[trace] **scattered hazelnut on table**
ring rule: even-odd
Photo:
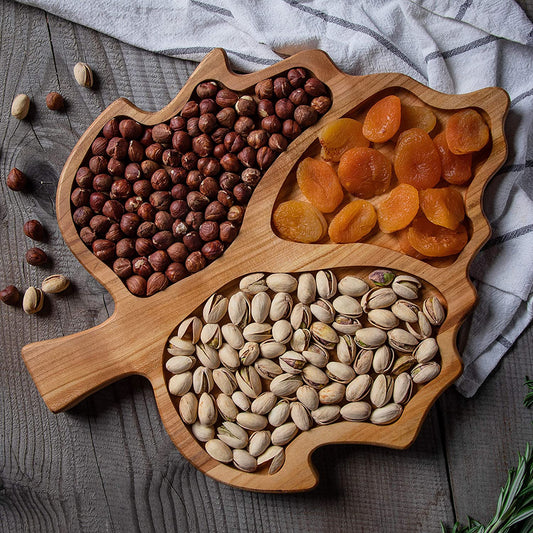
[[[28,114],[30,106],[30,98],[25,94],[17,94],[13,100],[11,110],[11,115],[20,120],[23,120]]]
[[[35,241],[40,241],[44,240],[45,233],[42,225],[39,221],[35,220],[30,220],[24,223],[23,230],[25,235]]]
[[[20,300],[20,295],[18,289],[13,285],[9,285],[0,291],[0,300],[4,303],[8,305],[13,306],[17,305]]]
[[[40,248],[35,247],[29,249],[26,253],[26,259],[27,263],[33,266],[40,266],[45,264],[48,260],[46,253]]]
[[[46,104],[49,110],[58,111],[64,108],[64,100],[61,94],[57,92],[53,91],[46,96]]]
[[[11,190],[16,191],[22,191],[26,187],[27,183],[27,179],[25,175],[17,168],[13,168],[9,173],[6,180],[7,185]]]
[[[82,62],[78,62],[74,67],[73,72],[74,72],[74,76],[77,82],[80,86],[90,88],[93,84],[93,74],[91,68],[87,64]]]

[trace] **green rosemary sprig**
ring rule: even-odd
[[[530,380],[528,376],[527,375],[526,378],[525,384],[528,388],[529,390],[526,395],[524,399],[524,403],[525,407],[530,408],[533,404],[533,380]]]

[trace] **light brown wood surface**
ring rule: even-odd
[[[340,72],[325,54],[318,51],[303,52],[260,72],[239,76],[230,71],[223,51],[214,50],[198,67],[180,92],[166,107],[155,113],[143,112],[125,99],[116,100],[94,122],[82,136],[66,162],[57,188],[57,219],[65,240],[81,264],[109,291],[115,302],[115,311],[107,321],[87,331],[26,346],[22,352],[25,363],[46,404],[54,413],[71,407],[90,394],[116,380],[132,374],[139,374],[150,379],[165,428],[182,454],[198,468],[217,480],[250,490],[271,491],[307,491],[317,483],[317,475],[310,461],[310,454],[323,444],[355,442],[405,448],[413,442],[429,409],[436,399],[461,373],[461,363],[455,345],[457,330],[475,301],[475,293],[467,277],[468,264],[489,235],[489,228],[481,210],[481,196],[487,181],[505,161],[506,153],[503,123],[508,107],[508,97],[502,89],[490,88],[460,96],[440,94],[401,74],[385,74],[351,77]],[[435,287],[447,302],[448,315],[437,336],[442,356],[442,373],[417,393],[408,405],[399,421],[384,427],[344,422],[306,432],[288,446],[285,466],[273,476],[258,473],[246,474],[212,460],[183,425],[167,388],[163,359],[166,342],[175,327],[211,294],[241,276],[251,272],[297,272],[329,268],[385,266],[413,274]],[[280,73],[294,66],[305,66],[330,87],[333,99],[333,107],[317,125],[305,131],[268,170],[253,195],[239,236],[222,257],[201,271],[148,298],[133,297],[111,269],[97,259],[80,240],[71,218],[70,195],[75,174],[90,146],[105,122],[113,116],[129,116],[147,125],[159,123],[177,114],[199,82],[212,78],[237,91],[245,90],[261,79]],[[382,236],[374,237],[367,242],[348,245],[325,244],[305,245],[279,239],[271,229],[270,216],[281,189],[289,189],[290,181],[284,183],[303,153],[312,152],[319,128],[338,117],[355,114],[378,97],[392,91],[408,102],[414,99],[433,108],[441,118],[459,108],[475,107],[481,110],[490,126],[492,143],[486,155],[476,163],[474,178],[466,192],[466,207],[471,239],[459,256],[448,266],[435,266],[413,259],[387,247],[393,245]]]

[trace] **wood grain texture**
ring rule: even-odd
[[[27,243],[20,227],[29,216],[42,219],[51,234],[45,249],[54,258],[54,267],[74,279],[72,293],[51,299],[44,314],[27,318],[21,310],[0,306],[2,359],[0,381],[0,531],[44,531],[326,531],[348,529],[358,532],[440,531],[439,522],[452,523],[456,516],[464,520],[467,514],[484,520],[493,512],[500,486],[504,483],[507,467],[516,464],[516,455],[531,437],[529,412],[521,407],[523,375],[530,372],[531,328],[522,336],[475,398],[466,400],[450,389],[431,412],[412,448],[402,451],[363,446],[328,446],[317,451],[312,458],[322,478],[314,492],[294,495],[256,494],[233,489],[205,477],[180,456],[161,424],[150,385],[144,378],[129,377],[98,392],[66,413],[52,415],[41,400],[20,358],[20,348],[27,343],[81,331],[100,323],[113,312],[113,302],[104,289],[83,270],[64,245],[55,224],[53,204],[58,175],[77,138],[109,103],[124,95],[144,109],[156,111],[173,99],[196,65],[149,54],[33,9],[6,1],[0,4],[1,32],[14,38],[1,40],[0,67],[7,75],[0,102],[2,117],[8,117],[13,94],[32,91],[35,106],[31,120],[20,123],[10,118],[0,121],[0,170],[3,177],[14,164],[27,171],[37,185],[31,194],[15,195],[1,181],[0,214],[0,281],[24,287],[38,283],[48,273],[22,264]],[[99,82],[95,93],[80,88],[72,81],[71,67],[79,59],[93,65]],[[45,94],[58,88],[71,103],[65,115],[50,114],[44,107]],[[18,68],[30,56],[38,58],[30,68]],[[38,132],[41,147],[31,128]]]

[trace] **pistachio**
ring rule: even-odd
[[[274,295],[272,302],[270,306],[269,315],[271,321],[275,322],[282,319],[288,318],[290,315],[292,310],[293,302],[292,298],[289,293],[285,292],[279,292]]]
[[[25,94],[19,94],[14,97],[12,102],[11,111],[12,116],[22,121],[28,114],[30,107],[31,102],[29,97]]]
[[[92,87],[93,83],[93,74],[91,68],[87,64],[82,62],[78,62],[74,67],[73,72],[74,72],[74,76],[77,82],[80,86],[88,88]]]
[[[285,459],[285,452],[283,447],[279,446],[270,446],[264,453],[259,456],[257,461],[258,465],[264,465],[270,462],[269,470],[268,471],[269,475],[275,474],[277,472],[281,469],[284,463]]]
[[[337,358],[341,363],[348,364],[352,364],[355,358],[356,352],[356,345],[354,340],[352,336],[346,335],[342,335],[339,340],[339,342],[336,347]]]
[[[332,324],[331,324],[334,329],[340,333],[344,335],[354,335],[357,330],[362,329],[363,326],[359,320],[355,318],[337,314]]]
[[[244,328],[243,333],[244,338],[248,341],[258,342],[258,343],[266,340],[272,338],[272,326],[267,323],[258,323],[254,322],[249,324]]]
[[[234,422],[239,411],[235,403],[230,396],[223,393],[217,396],[216,401],[217,407],[220,414],[224,420]]]
[[[335,274],[330,270],[322,270],[317,272],[316,277],[316,286],[319,296],[325,299],[331,299],[336,294],[337,290],[337,280]]]
[[[259,292],[267,291],[268,287],[266,283],[265,276],[263,273],[255,273],[246,276],[241,279],[239,285],[240,290],[247,293],[252,294],[256,294]]]
[[[227,463],[231,462],[233,458],[233,454],[229,446],[220,440],[216,438],[210,440],[205,443],[205,448],[207,453],[214,459],[218,461],[223,463]]]
[[[189,370],[195,365],[196,359],[192,357],[186,356],[174,356],[166,361],[165,367],[168,371],[174,374],[179,374],[185,372]]]
[[[334,308],[339,314],[347,316],[356,318],[361,316],[363,312],[361,305],[356,299],[348,295],[342,294],[334,299],[332,303]]]
[[[187,356],[191,355],[195,353],[196,349],[195,345],[190,341],[180,338],[176,336],[169,339],[169,346],[167,350],[171,355],[178,356]]]
[[[253,401],[251,405],[251,412],[255,414],[262,415],[267,415],[272,409],[275,405],[277,401],[277,396],[273,393],[268,391],[261,394],[255,399]]]
[[[203,319],[206,324],[215,324],[221,321],[225,314],[228,308],[228,300],[227,298],[215,293],[209,298],[204,306],[203,311]]]
[[[319,425],[325,425],[330,424],[334,422],[339,418],[340,414],[340,406],[336,405],[324,405],[319,407],[315,410],[310,413],[314,421]]]
[[[248,366],[243,366],[237,371],[236,376],[237,382],[240,389],[247,396],[252,399],[257,397],[262,391],[262,385],[260,377],[254,367]]]
[[[324,386],[329,382],[329,379],[325,372],[324,372],[319,368],[311,364],[308,364],[303,368],[302,373],[303,381],[308,385],[318,390]]]
[[[292,374],[300,374],[307,361],[304,356],[300,353],[293,351],[289,350],[279,357],[279,364],[282,370],[287,373]]]
[[[447,315],[442,304],[437,297],[433,296],[425,299],[423,305],[423,311],[429,321],[433,326],[437,326],[441,325]]]
[[[271,411],[268,417],[269,424],[275,427],[279,427],[286,421],[289,416],[290,412],[290,403],[286,400],[280,400],[274,407]]]
[[[435,357],[439,350],[438,344],[434,338],[430,337],[425,339],[421,341],[415,349],[412,354],[418,363],[425,363],[431,361]]]
[[[326,366],[326,375],[333,381],[340,383],[347,384],[355,378],[355,373],[354,369],[350,366],[341,362],[331,361]]]
[[[239,425],[245,429],[253,431],[259,431],[264,429],[268,425],[268,420],[265,416],[251,412],[242,412],[237,415],[236,420]]]
[[[270,431],[264,430],[255,432],[249,437],[248,451],[252,456],[257,457],[264,453],[271,443],[271,435]]]
[[[397,420],[401,415],[403,411],[403,407],[400,405],[395,403],[391,403],[383,407],[375,409],[370,416],[370,422],[371,422],[377,425],[385,425],[393,422]]]
[[[230,297],[228,304],[228,315],[231,322],[241,328],[247,326],[250,320],[250,303],[244,292],[237,292]]]
[[[298,432],[298,428],[294,422],[287,422],[277,427],[272,431],[271,440],[272,444],[278,446],[282,446],[287,444],[296,436]]]
[[[266,284],[273,292],[277,293],[282,292],[289,293],[293,292],[297,289],[298,283],[295,277],[289,274],[282,273],[270,274],[266,279]]]
[[[46,277],[43,281],[41,287],[42,291],[46,293],[54,294],[59,293],[67,289],[70,284],[70,280],[65,276],[61,274],[57,274]]]
[[[279,365],[270,359],[260,358],[254,364],[254,366],[260,376],[264,379],[271,380],[275,378],[276,376],[280,375],[284,372]]]
[[[307,385],[302,385],[297,389],[296,394],[297,399],[310,411],[317,409],[319,405],[319,395],[316,389]]]
[[[299,301],[303,304],[307,305],[314,301],[316,297],[316,284],[314,276],[310,273],[302,273],[298,279],[297,296]]]
[[[332,323],[335,317],[335,310],[332,305],[327,299],[320,298],[310,305],[310,310],[314,317],[320,322],[328,324]]]
[[[243,346],[245,341],[240,328],[231,322],[226,324],[222,325],[221,330],[222,336],[225,341],[233,348],[237,350],[241,349]]]
[[[239,358],[242,365],[248,366],[254,363],[258,358],[260,354],[259,345],[257,342],[253,342],[247,341],[244,345],[239,352]]]
[[[397,316],[391,311],[387,309],[374,309],[368,312],[367,318],[368,322],[373,326],[377,327],[380,329],[387,330],[395,328],[399,325],[399,320]]]
[[[364,398],[370,391],[373,382],[372,377],[368,374],[363,374],[358,376],[351,382],[347,385],[345,394],[347,402],[353,402],[358,401]]]
[[[192,384],[194,392],[198,395],[202,394],[204,392],[211,392],[214,385],[214,382],[212,372],[209,368],[203,367],[197,367],[194,371],[192,375]]]
[[[269,295],[265,292],[259,292],[253,296],[251,303],[251,312],[252,318],[255,322],[260,323],[265,322],[269,315],[270,310],[271,302]]]
[[[379,269],[370,273],[368,277],[375,285],[382,287],[390,285],[393,281],[396,275],[390,270]]]
[[[409,300],[398,300],[392,305],[391,310],[397,318],[406,322],[417,322],[418,318],[418,313],[420,310],[419,306],[413,302],[407,301]]]
[[[233,465],[237,468],[245,472],[254,472],[257,468],[257,459],[245,450],[241,449],[233,449]]]
[[[236,449],[242,449],[246,447],[248,443],[248,433],[236,423],[227,421],[222,423],[222,425],[217,428],[217,437],[231,448]]]
[[[392,288],[395,293],[401,298],[409,300],[416,299],[418,296],[418,292],[422,285],[418,279],[412,276],[406,275],[398,275],[394,280],[392,284]]]
[[[197,421],[191,426],[191,430],[193,434],[196,439],[202,442],[206,442],[213,439],[215,435],[214,427],[204,425]]]
[[[417,318],[418,318],[417,322],[413,323],[407,323],[406,325],[407,329],[413,336],[419,340],[427,339],[431,336],[432,332],[432,327],[427,317],[423,312],[419,312]]]
[[[368,284],[363,280],[355,276],[347,275],[341,279],[338,283],[338,289],[341,294],[346,295],[353,297],[359,297],[365,294],[369,289]]]
[[[370,416],[372,409],[370,405],[366,402],[358,401],[345,404],[340,410],[340,414],[342,418],[349,421],[356,422],[361,422],[367,420]]]
[[[178,409],[181,418],[185,424],[191,425],[197,420],[198,408],[198,401],[196,395],[192,392],[188,392],[180,398]]]
[[[220,360],[218,352],[215,348],[207,344],[200,343],[195,345],[195,349],[196,355],[201,364],[208,368],[212,370],[220,366]]]
[[[233,373],[225,368],[218,368],[213,371],[213,379],[215,384],[217,385],[221,392],[229,396],[237,389],[237,383]]]
[[[317,343],[326,349],[333,349],[339,341],[339,336],[331,326],[322,322],[313,322],[310,327],[311,336]]]
[[[290,321],[291,325],[295,330],[302,329],[308,329],[312,321],[312,314],[310,309],[308,305],[298,302],[294,307],[291,313],[290,317]]]
[[[213,425],[216,421],[217,417],[217,411],[213,397],[209,393],[205,392],[201,394],[198,404],[198,413],[197,411],[198,420],[202,425],[209,426]]]
[[[185,372],[181,374],[174,375],[169,379],[168,386],[169,391],[172,395],[181,396],[185,395],[190,389],[192,384],[192,372]]]
[[[180,324],[178,328],[177,337],[184,340],[187,340],[194,344],[199,341],[202,327],[202,322],[197,316],[193,316],[186,319]]]
[[[355,341],[357,345],[361,348],[366,349],[372,349],[377,348],[385,343],[387,339],[387,334],[382,330],[378,328],[374,327],[370,327],[366,328],[363,328],[355,332]]]
[[[409,332],[400,328],[396,328],[387,332],[388,340],[391,347],[399,351],[408,353],[412,352],[418,343],[418,340]]]
[[[375,379],[372,385],[370,392],[370,400],[372,404],[376,407],[382,407],[388,403],[392,397],[393,389],[394,382],[391,376],[383,374],[379,374]]]
[[[391,370],[394,360],[394,352],[388,345],[383,345],[376,350],[374,354],[373,361],[372,365],[375,372],[379,374],[387,373]]]
[[[296,329],[293,333],[290,341],[290,345],[293,350],[298,352],[302,352],[308,348],[311,338],[311,332],[307,329]]]
[[[248,396],[243,393],[242,391],[238,390],[233,393],[231,397],[232,401],[234,402],[237,407],[243,411],[248,411],[251,406],[251,401]]]
[[[208,323],[203,326],[201,333],[200,340],[204,345],[207,345],[217,350],[222,346],[223,340],[222,334],[220,326],[216,323]]]
[[[268,359],[272,359],[279,356],[285,352],[286,348],[284,344],[277,342],[273,339],[268,339],[260,343],[260,351],[262,356]]]
[[[240,361],[238,351],[228,343],[224,343],[218,351],[219,359],[222,365],[230,370],[237,370],[240,365]]]
[[[413,387],[413,381],[410,374],[405,371],[397,376],[394,382],[393,393],[393,402],[399,404],[404,404],[408,402],[411,396]]]
[[[396,359],[391,370],[392,374],[396,375],[408,370],[416,364],[417,362],[416,358],[411,355],[403,355]]]
[[[353,367],[357,374],[362,375],[367,374],[372,367],[374,352],[368,349],[362,349],[357,355],[355,359]]]
[[[42,290],[34,287],[29,287],[24,294],[22,306],[24,311],[28,314],[34,314],[42,310],[44,303],[44,294]]]
[[[420,363],[414,367],[411,371],[411,375],[414,383],[419,384],[427,383],[436,377],[440,372],[441,367],[436,361],[430,361],[425,363]]]
[[[317,344],[311,344],[308,349],[303,351],[302,354],[309,363],[317,367],[321,368],[325,367],[329,360],[329,356],[327,350],[321,346]]]
[[[296,401],[296,402],[291,403],[291,411],[290,415],[292,420],[299,430],[303,431],[307,431],[311,428],[313,424],[313,420],[305,406],[301,402]]]
[[[374,309],[386,308],[392,305],[396,301],[397,297],[395,293],[391,288],[386,287],[384,288],[373,288],[363,295],[361,302],[362,307],[365,312]]]
[[[346,387],[342,383],[334,382],[327,385],[318,392],[319,398],[319,402],[322,404],[327,405],[339,403],[343,398],[345,394]]]
[[[302,380],[299,376],[287,373],[285,373],[275,377],[270,384],[270,389],[276,396],[283,397],[291,397],[302,384]]]
[[[272,327],[272,336],[275,341],[280,343],[285,344],[289,343],[292,337],[293,331],[289,321],[283,319],[275,322]]]

